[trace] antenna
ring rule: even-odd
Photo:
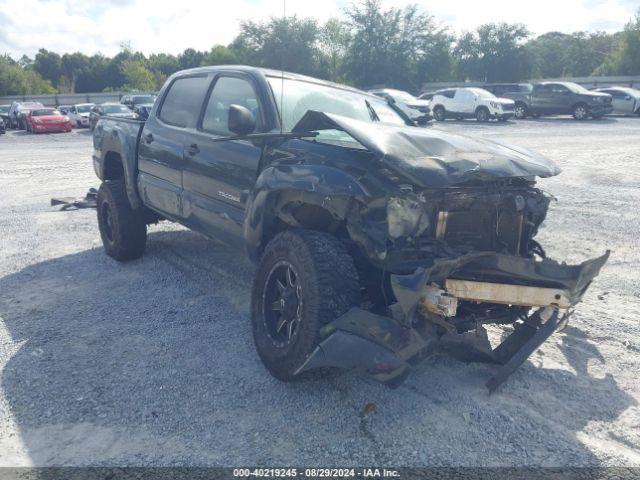
[[[283,113],[284,105],[283,101],[284,81],[284,66],[285,48],[284,37],[283,42],[281,46],[281,80],[280,103],[280,117],[281,135],[283,132]],[[286,0],[283,0],[283,31],[286,31]]]

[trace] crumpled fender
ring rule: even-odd
[[[330,211],[346,208],[348,199],[369,196],[367,189],[350,175],[342,170],[325,165],[285,165],[281,164],[265,168],[259,176],[247,202],[244,225],[243,229],[249,256],[255,260],[261,251],[264,234],[270,228],[278,213],[275,207],[275,203],[282,194],[317,204]]]

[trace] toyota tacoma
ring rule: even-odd
[[[285,382],[336,367],[354,370],[393,387],[401,383],[415,363],[435,353],[448,352],[466,360],[496,363],[497,367],[487,386],[493,390],[554,332],[562,327],[609,255],[570,265],[546,258],[544,248],[535,239],[551,200],[536,184],[536,178],[557,175],[561,169],[543,156],[514,146],[421,128],[380,98],[352,88],[303,76],[249,67],[225,66],[193,69],[173,74],[166,82],[146,121],[101,116],[94,133],[94,168],[101,181],[97,201],[98,225],[106,253],[120,262],[139,258],[145,250],[147,225],[162,220],[175,221],[204,234],[242,246],[257,265],[251,296],[251,319],[256,350],[269,372]],[[492,348],[485,326],[489,324],[499,324],[512,332],[501,344]]]

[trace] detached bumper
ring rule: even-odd
[[[492,392],[551,335],[568,321],[572,307],[578,303],[609,257],[609,253],[578,265],[567,265],[548,260],[538,261],[490,252],[472,254],[450,260],[439,261],[429,268],[422,268],[409,275],[392,275],[391,282],[397,303],[392,306],[393,317],[383,317],[356,307],[323,328],[323,340],[299,369],[297,373],[323,367],[336,367],[354,370],[392,387],[400,385],[410,372],[410,366],[436,353],[449,353],[463,360],[495,363],[502,365],[487,385]],[[495,350],[490,347],[485,328],[479,325],[474,332],[458,333],[447,320],[455,317],[458,301],[526,306],[537,310],[523,321],[514,323],[515,330]]]

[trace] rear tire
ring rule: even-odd
[[[443,106],[437,106],[433,111],[433,115],[436,121],[441,122],[445,120],[446,118],[446,112]]]
[[[251,311],[254,342],[260,359],[271,374],[280,381],[292,381],[301,378],[294,373],[301,367],[320,342],[320,329],[346,312],[360,301],[359,281],[354,263],[343,242],[328,233],[297,229],[280,233],[269,242],[260,261],[253,284]]]
[[[124,180],[104,181],[99,189],[97,199],[97,214],[100,233],[106,253],[113,258],[119,261],[126,261],[136,259],[142,256],[145,250],[147,233],[144,210],[140,209],[133,210],[128,199]]]

